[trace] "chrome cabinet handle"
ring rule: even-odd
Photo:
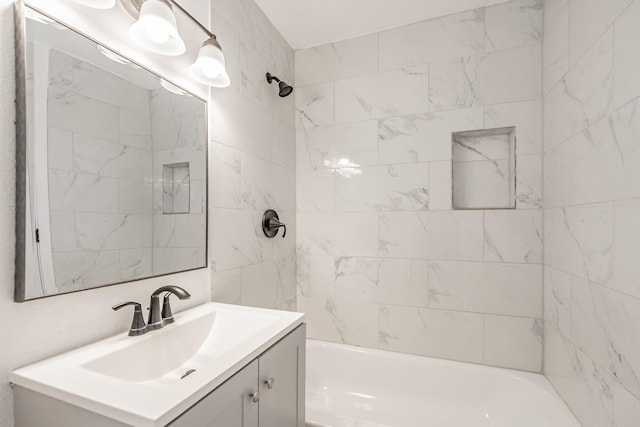
[[[272,389],[274,384],[274,378],[271,377],[264,381],[264,385],[265,384],[267,389]]]
[[[250,398],[253,403],[258,403],[260,399],[260,395],[258,390],[249,395]]]

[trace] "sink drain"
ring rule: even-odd
[[[183,379],[197,370],[193,369],[189,369],[191,370],[186,371],[181,377],[180,379]]]

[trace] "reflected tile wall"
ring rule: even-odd
[[[541,76],[542,0],[517,0],[296,52],[296,180],[298,309],[307,313],[309,337],[371,347],[535,371],[541,370],[542,348],[542,126]],[[518,167],[516,210],[452,211],[451,132],[516,126]],[[260,262],[259,249],[243,239],[242,249],[238,248],[236,263]]]
[[[638,271],[638,243],[640,236],[640,195],[638,188],[640,120],[637,76],[640,53],[637,46],[640,2],[629,0],[601,1],[545,0],[544,9],[545,32],[544,79],[545,83],[544,144],[545,179],[544,184],[544,277],[544,319],[545,325],[544,372],[585,427],[627,427],[640,424],[640,275]]]
[[[48,154],[50,210],[53,258],[56,284],[64,292],[105,284],[119,282],[150,275],[152,271],[152,172],[150,96],[148,91],[92,65],[51,49],[49,60],[48,129],[49,139]]]
[[[296,221],[295,213],[296,199],[296,121],[310,127],[315,123],[333,123],[333,110],[327,111],[325,100],[334,93],[321,85],[308,89],[310,111],[305,114],[294,112],[295,99],[302,91],[295,90],[291,97],[279,98],[276,84],[270,85],[264,80],[267,71],[290,84],[294,85],[294,52],[253,0],[217,0],[212,3],[212,25],[224,49],[227,69],[231,80],[230,88],[212,90],[209,105],[209,236],[212,300],[254,306],[291,310],[296,309],[296,267],[295,263]],[[273,239],[266,238],[261,227],[262,214],[267,209],[275,209],[287,228],[286,238],[282,239],[282,231]]]

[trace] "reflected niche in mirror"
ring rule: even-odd
[[[18,76],[23,75],[24,106],[20,124],[26,134],[18,143],[18,157],[25,152],[23,166],[18,162],[18,174],[24,184],[24,193],[18,200],[21,224],[17,225],[18,249],[24,257],[17,256],[16,300],[20,301],[194,269],[206,267],[206,200],[207,154],[206,103],[72,30],[24,6],[23,52],[18,57]]]

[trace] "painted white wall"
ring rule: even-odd
[[[543,73],[544,79],[544,117],[545,297],[545,330],[544,373],[585,427],[628,427],[640,425],[640,172],[640,25],[640,0],[545,0],[544,23],[545,27]]]

